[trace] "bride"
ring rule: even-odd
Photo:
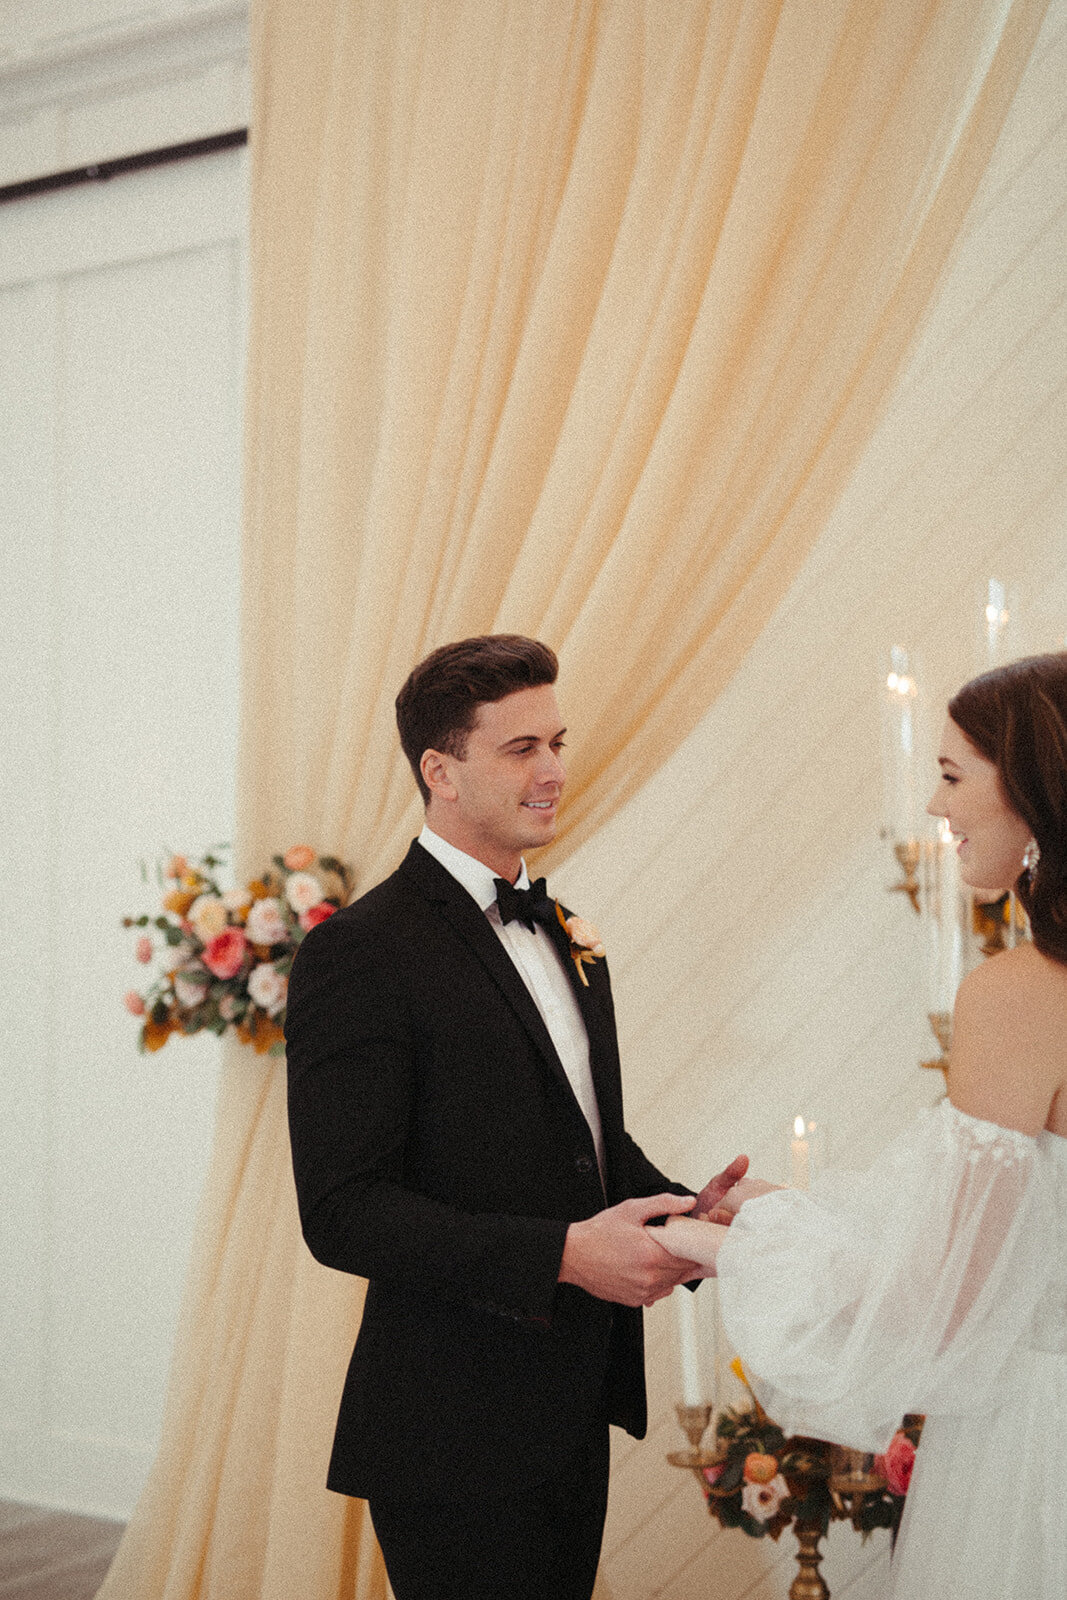
[[[990,957],[964,980],[955,1006],[948,1097],[894,1142],[865,1176],[828,1173],[806,1194],[744,1179],[725,1199],[733,1225],[672,1218],[676,1249],[694,1257],[693,1230],[704,1229],[703,1262],[717,1271],[725,1329],[747,1364],[761,1403],[786,1432],[824,1438],[867,1451],[883,1451],[907,1411],[927,1414],[892,1568],[892,1600],[1063,1600],[1067,1595],[1067,974],[1067,652],[1023,659],[971,681],[950,702],[939,755],[941,778],[927,809],[952,827],[965,883],[989,892],[1014,887],[1030,917],[1033,942]]]

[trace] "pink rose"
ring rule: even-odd
[[[137,961],[143,964],[147,964],[151,961],[153,953],[153,946],[151,938],[145,934],[138,938],[135,949],[135,956]]]
[[[289,937],[288,928],[282,915],[280,903],[276,897],[268,896],[256,900],[249,911],[246,923],[247,939],[254,944],[268,946],[287,942]]]
[[[327,901],[323,900],[301,913],[299,919],[301,927],[306,931],[324,921],[335,913],[337,907]]]
[[[723,1474],[725,1470],[726,1463],[718,1463],[707,1466],[702,1469],[702,1474],[707,1484],[712,1487],[716,1485]]]
[[[789,1489],[785,1479],[779,1473],[769,1483],[745,1483],[742,1492],[742,1508],[757,1522],[767,1522],[777,1513],[783,1500],[788,1497]]]
[[[146,1008],[145,1002],[141,995],[135,991],[128,991],[124,997],[124,1004],[127,1010],[134,1016],[141,1016],[145,1014]]]
[[[214,976],[222,980],[227,980],[235,977],[244,962],[247,945],[245,934],[239,927],[228,927],[213,937],[205,947],[202,956],[203,963]]]
[[[220,1017],[227,1022],[232,1021],[236,1015],[237,1005],[236,998],[230,994],[225,994],[219,1001],[218,1008]]]
[[[885,1477],[887,1486],[891,1493],[902,1496],[907,1494],[915,1462],[916,1448],[906,1434],[899,1430],[894,1435],[884,1455],[875,1457],[874,1470]]]
[[[167,879],[180,880],[188,870],[188,862],[186,857],[180,854],[176,854],[171,857],[166,869]]]
[[[289,849],[283,856],[284,865],[291,872],[303,871],[312,865],[316,858],[314,850],[306,845],[297,845]]]
[[[287,994],[287,978],[278,972],[272,963],[260,963],[253,968],[248,979],[248,993],[254,1003],[273,1017],[285,1007]]]

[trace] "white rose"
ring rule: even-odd
[[[199,896],[190,907],[187,916],[201,941],[206,944],[227,926],[227,913],[222,901],[216,894],[205,894]]]
[[[306,872],[294,872],[288,878],[285,889],[286,897],[290,906],[299,915],[322,901],[324,894],[322,886],[316,877]]]
[[[601,958],[606,954],[601,936],[594,924],[578,916],[572,916],[566,919],[566,930],[572,942],[584,950],[589,950],[596,958]]]
[[[285,1006],[287,993],[287,978],[278,972],[272,963],[260,963],[252,969],[247,982],[249,995],[253,1002],[273,1017]]]
[[[742,1508],[757,1522],[766,1522],[775,1516],[782,1503],[789,1495],[788,1485],[782,1474],[777,1474],[768,1484],[745,1483],[742,1490]]]
[[[268,946],[285,942],[288,938],[288,929],[282,914],[280,902],[274,896],[257,899],[249,912],[246,924],[246,935],[251,943]]]
[[[222,896],[222,904],[229,911],[238,914],[243,913],[252,903],[254,898],[250,890],[246,888],[234,888],[225,892]]]

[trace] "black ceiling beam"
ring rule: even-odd
[[[0,186],[0,204],[51,192],[86,183],[102,182],[132,172],[214,153],[223,150],[242,146],[248,143],[248,130],[245,126],[204,138],[142,152],[45,175],[35,178]]]

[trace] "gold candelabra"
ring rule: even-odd
[[[675,1409],[681,1426],[690,1442],[690,1450],[686,1452],[673,1452],[669,1457],[671,1464],[699,1468],[709,1463],[704,1459],[706,1454],[701,1447],[702,1440],[710,1421],[713,1407],[709,1404],[700,1404],[696,1405],[678,1404]]]
[[[950,1063],[950,1052],[952,1037],[952,1013],[943,1011],[928,1013],[928,1018],[940,1050],[940,1057],[921,1062],[922,1068],[939,1069],[947,1075]]]
[[[792,1439],[785,1442],[793,1464],[786,1467],[791,1495],[803,1504],[820,1484],[826,1487],[829,1521],[848,1521],[857,1531],[864,1532],[864,1508],[869,1496],[883,1496],[887,1487],[886,1479],[872,1470],[872,1457],[856,1451],[814,1439]],[[706,1469],[720,1467],[729,1459],[724,1442],[717,1442],[715,1449],[705,1448],[702,1442],[712,1415],[711,1405],[692,1406],[680,1404],[675,1407],[680,1424],[689,1441],[689,1449],[669,1452],[666,1460],[672,1465],[692,1472],[707,1500],[709,1514],[714,1514],[714,1500],[738,1493],[736,1489],[721,1491],[707,1480]],[[820,1570],[825,1523],[816,1515],[806,1517],[798,1512],[791,1524],[798,1546],[796,1558],[798,1570],[789,1589],[789,1600],[831,1600],[831,1592]],[[760,1410],[757,1415],[766,1423],[766,1415]]]
[[[922,851],[921,842],[917,839],[909,839],[894,844],[894,855],[904,875],[902,879],[890,887],[890,892],[901,892],[907,896],[915,912],[920,913],[920,897],[921,889],[918,872]]]

